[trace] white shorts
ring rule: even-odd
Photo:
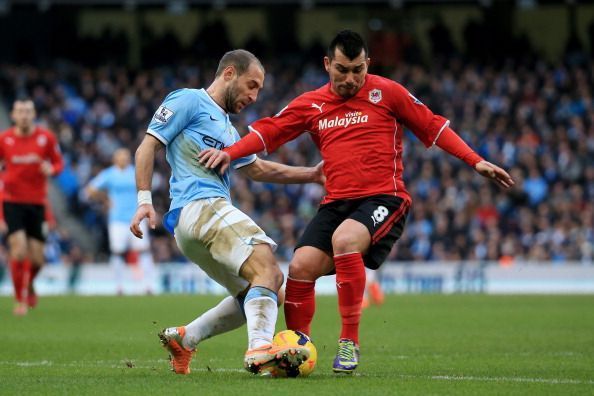
[[[227,289],[232,296],[236,296],[249,286],[249,282],[239,275],[240,268],[253,252],[255,244],[269,244],[274,251],[277,245],[254,221],[224,198],[208,198],[191,202],[182,209],[175,231],[175,236],[178,246],[184,255],[197,265],[214,280]]]
[[[143,233],[143,238],[139,239],[132,234],[129,227],[129,224],[121,222],[111,222],[108,226],[108,231],[110,250],[112,254],[122,254],[129,250],[140,252],[149,250],[150,248],[148,222],[147,218],[140,223],[140,227]]]

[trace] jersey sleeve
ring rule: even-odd
[[[4,215],[3,202],[4,189],[2,177],[4,173],[0,172],[0,221],[4,221],[5,219]]]
[[[439,115],[435,114],[425,105],[400,84],[395,82],[390,96],[392,109],[397,119],[413,132],[426,147],[430,147],[434,145],[440,134],[449,124],[449,120]]]
[[[97,174],[89,183],[89,186],[93,188],[93,189],[105,191],[109,188],[110,175],[109,174],[109,169],[106,169]]]
[[[249,126],[250,131],[258,134],[264,144],[266,153],[272,153],[279,147],[285,143],[296,138],[308,129],[307,118],[303,106],[303,102],[299,96],[274,116],[261,119],[255,122]]]
[[[231,165],[234,169],[238,169],[248,165],[256,161],[257,157],[255,154],[251,154],[237,159],[233,161]],[[235,128],[233,128],[234,140],[235,143],[242,139]]]
[[[50,143],[48,146],[48,152],[47,154],[53,168],[53,175],[59,174],[64,168],[64,161],[61,152],[59,144],[54,134],[48,132],[48,139]]]
[[[188,89],[181,89],[172,92],[167,96],[155,113],[147,129],[147,133],[153,136],[165,145],[168,145],[188,124],[197,111],[198,98],[194,92]]]

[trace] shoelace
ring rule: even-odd
[[[353,361],[354,359],[354,346],[349,342],[341,342],[339,346],[339,349],[338,353],[340,360]]]

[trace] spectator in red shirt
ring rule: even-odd
[[[16,300],[14,314],[23,315],[27,313],[28,308],[36,305],[37,298],[33,288],[33,281],[44,263],[44,249],[45,235],[43,229],[46,213],[45,207],[47,200],[47,178],[60,172],[64,166],[57,140],[51,132],[34,124],[35,112],[33,101],[27,99],[19,99],[14,102],[11,117],[15,125],[0,134],[0,159],[4,166],[3,182],[4,186],[3,207],[8,236],[9,259]]]
[[[288,328],[310,334],[310,325],[315,309],[314,288],[316,279],[335,271],[342,327],[337,354],[333,366],[334,372],[352,373],[358,365],[359,357],[358,331],[365,284],[365,266],[375,270],[383,263],[396,241],[401,236],[411,200],[402,178],[403,131],[406,126],[428,147],[436,145],[465,162],[483,176],[492,179],[503,187],[510,187],[514,183],[506,171],[480,157],[450,128],[448,120],[435,114],[402,86],[392,80],[366,73],[370,62],[367,46],[359,34],[346,30],[339,33],[330,44],[324,64],[331,81],[320,88],[297,97],[275,116],[258,120],[250,126],[251,133],[224,151],[209,149],[200,154],[201,162],[212,169],[218,166],[223,173],[233,159],[263,151],[269,153],[305,132],[309,133],[322,154],[327,193],[318,212],[302,235],[290,264],[286,290],[285,315]]]

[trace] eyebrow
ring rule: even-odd
[[[364,62],[361,63],[357,65],[354,65],[351,67],[350,68],[353,69],[360,67],[364,67],[362,66],[366,63]],[[341,67],[346,69],[350,69],[349,68],[349,67],[337,62],[336,65],[337,67]]]
[[[253,79],[251,80],[250,81],[250,82],[255,83],[258,88],[261,89],[263,88],[263,84],[260,84],[257,80]]]

